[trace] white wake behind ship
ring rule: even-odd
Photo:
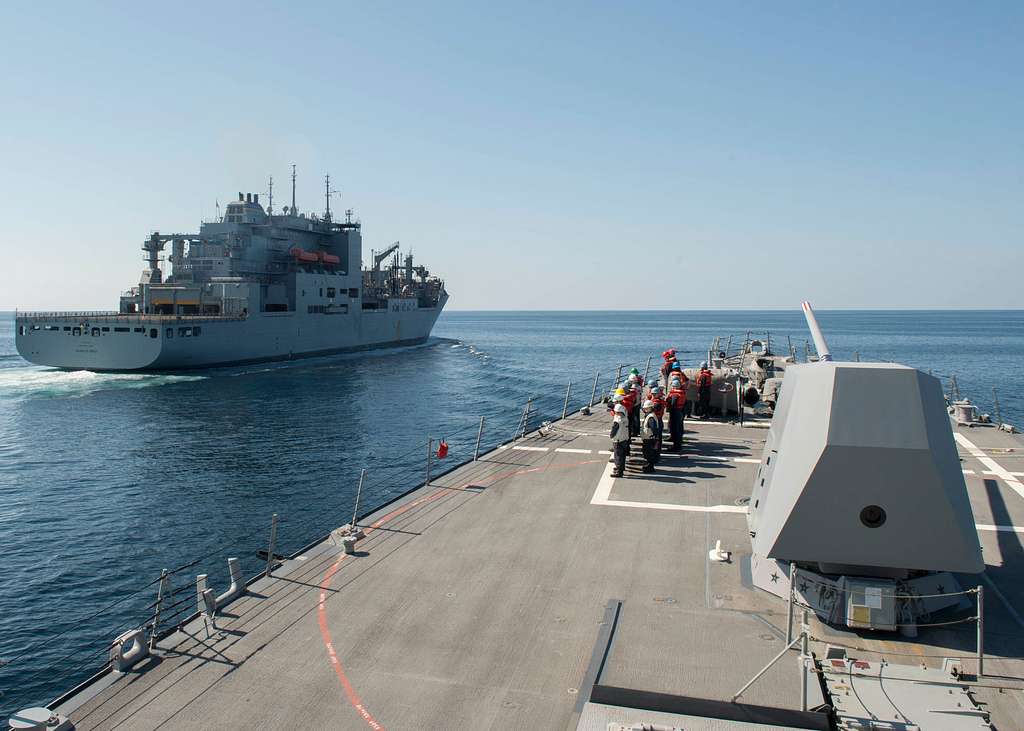
[[[40,365],[99,371],[161,371],[289,359],[382,347],[420,344],[427,339],[448,298],[443,281],[413,263],[413,253],[400,253],[398,241],[379,253],[371,252],[371,266],[363,270],[361,228],[348,209],[343,222],[334,222],[330,209],[330,179],[326,178],[326,210],[322,216],[298,212],[292,173],[292,205],[274,215],[272,192],[265,211],[257,194],[240,194],[216,221],[202,223],[198,233],[153,234],[142,244],[147,264],[137,286],[122,294],[117,312],[17,312],[16,347],[24,359]],[[171,274],[164,277],[161,254],[169,242]]]

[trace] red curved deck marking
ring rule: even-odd
[[[384,731],[384,727],[370,712],[364,705],[357,692],[350,682],[334,649],[331,634],[327,624],[325,605],[329,585],[346,557],[346,553],[341,553],[337,559],[326,571],[321,582],[318,606],[318,624],[331,663],[346,695],[351,705],[370,728],[380,731]],[[405,504],[378,519],[363,532],[367,535],[387,522],[411,509],[435,500],[450,491],[450,488],[442,488],[432,493]],[[562,465],[551,465],[511,471],[494,475],[476,485],[495,482],[506,477],[535,472],[547,469],[563,469],[589,463],[600,462],[605,460],[584,460],[574,463]]]

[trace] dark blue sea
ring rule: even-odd
[[[102,666],[110,639],[149,618],[160,571],[196,562],[173,577],[178,598],[194,596],[194,575],[207,572],[217,592],[226,588],[226,557],[239,556],[248,576],[261,567],[255,551],[266,547],[272,512],[281,515],[278,551],[288,554],[350,519],[359,471],[369,469],[363,502],[370,508],[422,482],[428,437],[448,439],[452,453],[435,471],[471,457],[480,417],[485,416],[484,447],[495,445],[511,437],[528,397],[535,397],[540,419],[560,416],[568,380],[573,382],[570,408],[588,401],[598,369],[601,391],[608,390],[617,363],[643,364],[670,344],[682,351],[686,366],[699,361],[713,338],[770,332],[774,348],[785,353],[791,343],[802,357],[807,333],[800,310],[789,312],[447,312],[441,318],[428,345],[413,348],[175,375],[105,375],[30,366],[15,353],[12,314],[0,314],[0,656],[10,664],[0,668],[0,717],[20,707],[49,701]],[[991,413],[995,386],[1005,421],[1024,426],[1024,311],[890,312],[819,312],[819,319],[837,359],[890,360],[913,365],[945,379],[956,374],[962,392]],[[178,611],[193,609],[190,599]]]

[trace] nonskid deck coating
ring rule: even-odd
[[[324,542],[251,587],[250,593],[226,607],[218,624],[224,635],[207,639],[199,621],[161,642],[155,660],[65,704],[77,728],[566,728],[610,598],[623,600],[622,612],[601,682],[635,689],[726,700],[782,648],[787,607],[780,599],[745,586],[740,571],[750,544],[743,513],[678,511],[592,503],[607,468],[606,416],[600,411],[591,417],[572,417],[549,438],[534,435],[518,444],[534,450],[499,450],[457,470],[361,523],[379,526],[358,544],[362,555],[339,560],[340,547]],[[610,500],[699,506],[736,505],[749,494],[765,432],[731,425],[689,424],[688,459],[666,458],[654,478],[636,473],[611,485]],[[915,643],[885,635],[869,640],[815,625],[815,634],[888,653],[892,661],[942,663],[922,655],[971,654],[963,630],[924,633]],[[963,456],[975,516],[1005,523],[1024,513],[1024,502],[971,454]],[[1011,605],[1021,606],[1019,536],[1012,531],[980,532],[991,579]],[[784,659],[744,695],[745,702],[795,708],[799,698],[795,654]],[[1021,631],[1011,610],[990,595],[986,615],[989,653],[1019,656]],[[1021,714],[1020,691],[979,691],[1005,729]],[[987,429],[966,432],[978,448],[1019,449],[1016,438]],[[986,657],[986,671],[1008,677],[1024,678],[1019,662]],[[718,538],[734,554],[732,564],[710,564],[706,552]]]

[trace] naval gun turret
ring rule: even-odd
[[[813,608],[822,620],[858,628],[912,631],[923,615],[968,604],[951,572],[980,573],[985,566],[939,380],[914,368],[888,363],[834,361],[810,305],[803,305],[818,354],[818,362],[789,365],[751,495],[748,521],[752,545],[752,576],[756,586],[785,597],[791,589],[796,600]]]

